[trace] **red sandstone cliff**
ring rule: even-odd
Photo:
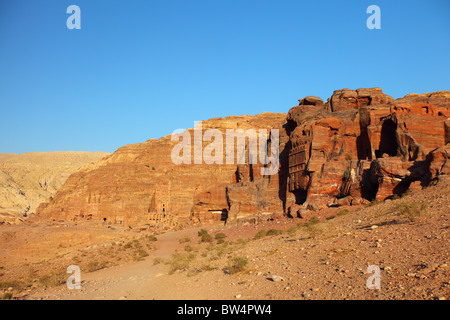
[[[288,213],[294,216],[300,215],[308,206],[313,209],[332,205],[360,203],[365,200],[379,199],[383,200],[396,194],[401,195],[411,187],[420,188],[428,185],[440,177],[449,173],[449,156],[450,152],[449,137],[450,91],[445,91],[420,95],[414,94],[395,100],[382,92],[380,88],[351,90],[345,89],[336,91],[326,103],[315,97],[310,97],[300,100],[300,104],[290,110],[287,119],[290,126],[289,173],[289,190],[293,197],[287,201]]]
[[[144,143],[124,146],[108,157],[72,175],[51,201],[43,204],[37,209],[38,216],[43,218],[73,220],[103,220],[132,225],[150,223],[162,223],[173,225],[209,220],[220,220],[222,210],[230,211],[230,220],[236,219],[238,214],[245,215],[252,214],[257,210],[262,210],[266,206],[273,210],[282,208],[282,202],[278,197],[277,175],[263,179],[258,174],[257,166],[244,170],[245,165],[229,164],[194,164],[195,149],[191,148],[191,164],[174,164],[171,158],[171,152],[178,143],[169,136],[158,139],[151,139]],[[286,114],[264,113],[254,116],[232,116],[224,118],[215,118],[202,122],[203,132],[209,129],[217,129],[225,135],[226,129],[270,129],[283,124]],[[252,175],[254,196],[246,192],[248,183],[243,175]],[[194,129],[188,129],[190,136],[194,137]],[[210,143],[203,141],[203,148]],[[253,178],[259,182],[253,184]]]
[[[412,189],[420,189],[450,174],[450,90],[424,94],[411,94],[396,100],[382,92],[380,88],[352,90],[346,89],[335,91],[325,104],[319,97],[309,96],[299,100],[299,105],[292,108],[287,115],[283,114],[264,113],[259,115],[216,118],[203,122],[203,130],[215,128],[224,133],[226,129],[279,129],[279,169],[277,174],[265,176],[260,175],[261,164],[185,164],[175,165],[171,159],[171,151],[177,143],[172,141],[169,136],[157,140],[153,139],[141,144],[123,146],[112,155],[84,170],[72,175],[50,203],[42,204],[37,211],[40,217],[75,220],[86,219],[111,221],[130,225],[160,222],[172,225],[202,221],[217,221],[226,217],[231,220],[267,213],[287,214],[294,217],[307,215],[308,210],[316,210],[320,207],[357,204],[374,199],[385,199]],[[203,147],[209,144],[203,141]]]

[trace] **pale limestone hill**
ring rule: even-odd
[[[83,167],[110,154],[103,152],[29,152],[31,153],[16,154],[6,153],[0,154],[0,223],[5,222],[14,222],[33,212],[39,204],[55,194],[58,189],[62,186],[70,175]]]

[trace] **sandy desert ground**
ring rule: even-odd
[[[282,218],[253,225],[219,225],[167,231],[125,229],[105,223],[75,224],[42,222],[0,227],[0,294],[15,299],[223,299],[255,299],[260,300],[285,299],[450,299],[450,272],[448,267],[450,243],[449,232],[450,184],[445,182],[395,200],[363,206],[355,206],[344,208],[330,208],[316,212],[318,217],[307,223],[301,219]],[[70,265],[78,265],[81,270],[81,289],[68,290],[66,269]],[[380,267],[381,289],[368,289],[367,280],[371,275],[366,271],[371,264]],[[211,237],[197,235],[204,228]]]

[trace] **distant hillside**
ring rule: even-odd
[[[68,177],[82,167],[90,163],[98,160],[110,154],[103,152],[31,152],[33,153],[16,154],[0,153],[0,223],[5,222],[14,222],[17,218],[21,218],[26,214],[33,212],[39,204],[55,194],[58,189],[63,185]]]

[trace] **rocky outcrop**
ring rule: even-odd
[[[336,90],[331,97],[328,102],[329,108],[332,112],[337,112],[347,110],[353,110],[368,106],[377,106],[388,105],[393,104],[394,100],[393,98],[383,93],[381,88],[373,88],[369,89],[361,88],[362,89],[352,90],[348,89]]]
[[[244,217],[264,208],[267,203],[275,203],[282,214],[282,202],[278,196],[278,175],[264,177],[260,176],[260,163],[250,166],[238,165],[235,154],[234,164],[219,164],[195,163],[196,150],[194,129],[187,129],[187,134],[192,140],[190,151],[190,164],[175,164],[171,158],[171,153],[179,142],[171,140],[171,135],[158,139],[152,139],[140,144],[124,146],[108,157],[87,168],[72,175],[51,202],[42,204],[38,210],[40,218],[80,221],[109,221],[132,227],[139,224],[151,224],[157,221],[169,220],[174,225],[219,221],[226,218],[230,221]],[[215,118],[202,122],[201,135],[205,135],[206,130],[213,129],[218,130],[223,136],[223,155],[226,156],[226,130],[255,130],[259,139],[259,129],[270,129],[283,124],[286,114],[264,113],[254,116],[232,116],[224,118]],[[248,162],[249,139],[245,140],[246,164]],[[204,149],[211,143],[204,138],[200,148]]]
[[[171,153],[177,143],[171,140],[170,136],[120,148],[114,154],[87,168],[72,175],[49,203],[42,204],[38,211],[41,218],[76,220],[106,220],[131,226],[166,221],[172,225],[252,219],[259,216],[271,217],[283,214],[293,217],[307,218],[323,207],[361,204],[376,199],[381,200],[402,194],[408,190],[418,190],[449,175],[450,109],[450,91],[445,91],[423,94],[411,94],[396,100],[382,92],[380,88],[350,90],[346,89],[338,90],[325,102],[320,97],[308,96],[299,100],[299,104],[289,110],[288,114],[263,113],[259,115],[216,118],[203,122],[202,134],[212,128],[223,134],[229,129],[238,130],[279,129],[279,162],[275,175],[263,175],[260,170],[268,166],[259,162],[251,163],[248,157],[250,148],[249,139],[245,143],[246,157],[244,163],[208,164],[204,161],[177,164],[171,161]],[[211,147],[212,135],[197,148],[186,150],[189,160]],[[258,140],[268,147],[274,143],[269,137],[258,134]],[[226,142],[216,148],[227,155]],[[190,129],[184,132],[195,140],[194,130]]]
[[[384,199],[407,192],[412,183],[417,189],[417,181],[423,188],[441,175],[447,174],[448,146],[444,147],[449,141],[448,116],[450,108],[450,92],[444,91],[421,95],[413,94],[397,100],[384,94],[380,88],[352,90],[346,89],[336,91],[323,107],[321,102],[305,104],[305,99],[299,100],[300,104],[290,110],[287,119],[291,129],[290,137],[291,147],[289,151],[289,191],[295,196],[287,202],[288,210],[298,213],[298,205],[306,207],[312,203],[316,206],[323,207],[332,205],[360,203],[366,200]]]

